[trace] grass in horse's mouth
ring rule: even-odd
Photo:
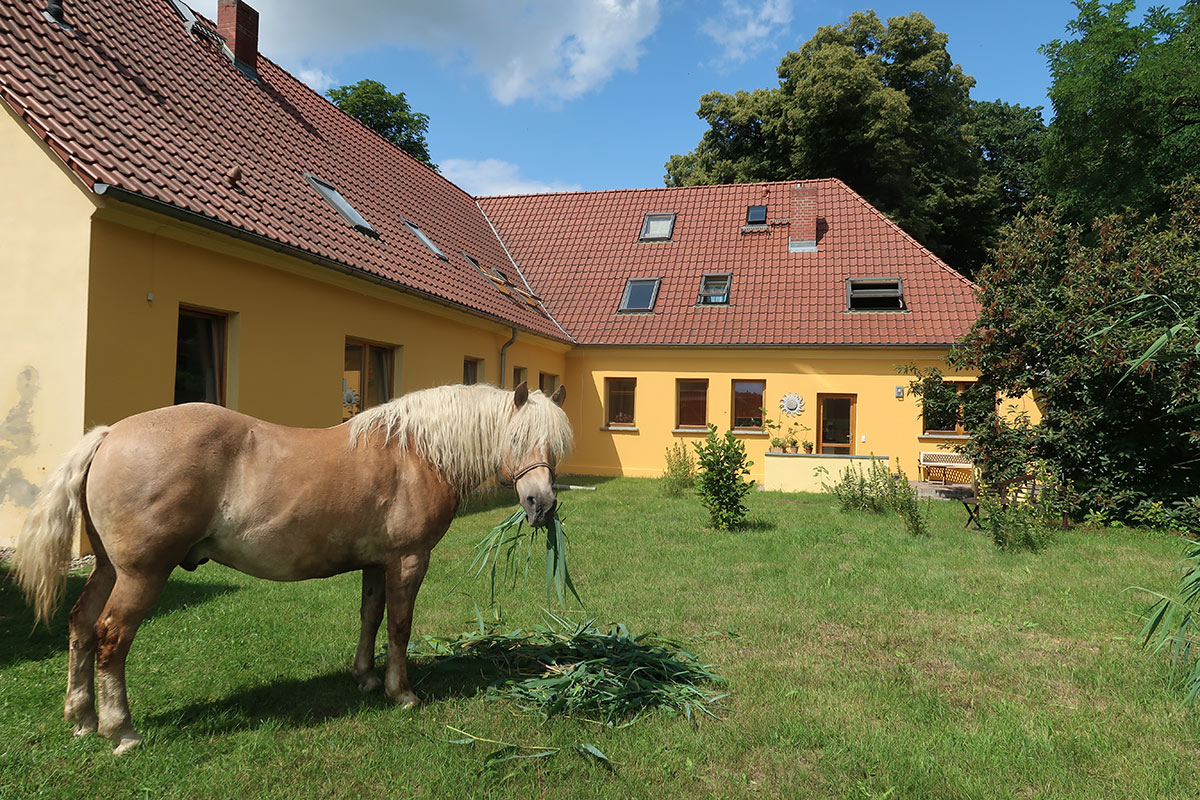
[[[475,547],[476,555],[469,570],[476,578],[490,567],[490,602],[494,604],[497,584],[497,573],[503,559],[503,579],[515,581],[518,575],[528,575],[529,565],[532,559],[537,529],[525,525],[525,511],[519,507],[512,515],[491,530]],[[566,536],[558,510],[545,528],[547,607],[551,604],[552,595],[557,594],[560,607],[565,607],[565,591],[569,590],[579,604],[583,603],[571,579],[566,560]]]

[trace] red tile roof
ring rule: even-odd
[[[43,16],[41,0],[7,0],[0,4],[0,96],[66,163],[87,186],[102,184],[196,215],[447,302],[560,340],[569,338],[549,318],[502,293],[460,255],[464,250],[484,265],[513,272],[503,248],[471,197],[344,113],[265,57],[258,57],[259,84],[247,79],[212,43],[185,31],[182,19],[167,0],[66,0],[66,20],[74,30],[66,32]],[[351,228],[302,177],[307,171],[333,184],[381,235],[376,239]],[[402,224],[402,216],[416,222],[451,260],[440,261]],[[224,175],[236,165],[243,173],[237,190],[224,185]]]
[[[247,79],[209,40],[188,33],[169,0],[67,0],[68,32],[42,16],[40,0],[0,3],[0,96],[86,185],[167,211],[215,221],[231,233],[258,238],[547,336],[590,343],[635,344],[946,344],[967,330],[978,312],[972,285],[925,250],[837,180],[814,181],[822,233],[817,253],[787,253],[791,183],[495,197],[475,200],[333,106],[269,60],[258,57],[259,83]],[[844,309],[847,276],[902,276],[909,310],[905,313],[847,313]],[[520,283],[492,223],[554,318],[501,291],[461,254],[466,251],[488,270],[502,270]],[[352,228],[302,177],[306,171],[332,184],[381,235],[376,239]],[[627,277],[662,277],[654,314],[616,313]],[[732,272],[732,294],[729,306],[696,306],[702,274]],[[677,212],[672,242],[638,243],[644,212]],[[772,224],[765,232],[742,232],[746,206],[766,203]],[[415,221],[450,259],[440,261],[402,224],[403,217]],[[243,174],[235,190],[223,181],[234,166]]]
[[[782,345],[946,345],[968,330],[979,311],[973,284],[940,261],[838,179],[804,181],[816,189],[818,252],[787,252],[795,182],[489,197],[478,200],[536,292],[546,299],[548,311],[581,343],[605,344]],[[902,277],[907,312],[846,312],[847,277]],[[662,280],[653,314],[618,312],[627,278],[658,277]],[[733,273],[729,306],[698,306],[697,299],[703,274]],[[676,212],[672,241],[638,243],[645,213]],[[766,204],[769,223],[766,230],[743,231],[748,206]]]

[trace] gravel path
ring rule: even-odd
[[[91,569],[95,562],[95,556],[90,554],[71,559],[68,571],[73,572],[79,571],[85,569]],[[7,566],[10,564],[14,551],[13,547],[0,547],[0,564]]]

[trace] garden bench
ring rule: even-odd
[[[974,466],[970,457],[963,454],[943,451],[920,451],[918,464],[924,478],[929,481],[929,471],[936,469],[942,469],[942,482],[946,483],[947,474],[949,470],[960,470],[969,472],[973,471]]]

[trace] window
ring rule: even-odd
[[[733,428],[741,430],[761,430],[763,417],[762,409],[764,404],[763,399],[765,392],[765,380],[734,380],[732,384],[733,388]]]
[[[707,401],[708,379],[678,379],[676,383],[677,391],[677,428],[705,428],[707,424]]]
[[[174,403],[203,402],[225,405],[226,317],[219,314],[180,307],[178,323]]]
[[[927,384],[925,393],[922,398],[923,420],[924,433],[928,435],[966,435],[962,417],[962,406],[960,397],[970,384],[969,382],[955,381],[944,381],[932,392]]]
[[[699,294],[698,303],[704,305],[728,305],[729,299],[732,275],[728,274],[712,274],[703,276]]]
[[[818,431],[820,440],[817,449],[817,453],[849,455],[854,455],[856,395],[834,395],[818,394]]]
[[[514,367],[512,371],[512,382],[511,387],[514,388],[518,386],[522,383],[528,381],[528,369],[523,367]]]
[[[448,263],[449,259],[432,241],[421,229],[417,224],[407,219],[402,218],[403,222],[418,239],[438,258]]]
[[[378,233],[365,219],[333,185],[309,173],[302,173],[306,180],[323,198],[332,207],[348,222],[356,229],[369,235],[378,237]]]
[[[767,221],[767,205],[752,205],[747,208],[746,225],[766,225]]]
[[[654,307],[661,279],[655,278],[632,278],[627,280],[620,307],[620,311],[651,311]]]
[[[548,395],[552,394],[560,386],[560,379],[558,375],[541,372],[539,375],[539,390]]]
[[[342,384],[343,396],[343,422],[361,411],[384,403],[392,398],[393,376],[395,360],[393,348],[347,338],[345,345],[344,372]]]
[[[464,259],[486,277],[499,291],[507,296],[519,305],[523,303],[534,309],[539,310],[540,298],[534,295],[524,285],[520,285],[510,279],[505,272],[497,268],[486,267],[466,252],[462,252]]]
[[[905,311],[902,281],[898,276],[891,278],[851,278],[847,280],[847,310],[856,311]]]
[[[606,422],[608,426],[623,427],[634,427],[634,406],[636,382],[636,378],[605,378],[606,392]]]
[[[671,241],[673,234],[673,229],[676,213],[647,213],[644,217],[643,224],[639,241],[645,242],[650,241]]]
[[[463,363],[463,376],[462,383],[465,385],[472,385],[479,382],[479,376],[481,369],[481,361],[475,358],[467,357]]]

